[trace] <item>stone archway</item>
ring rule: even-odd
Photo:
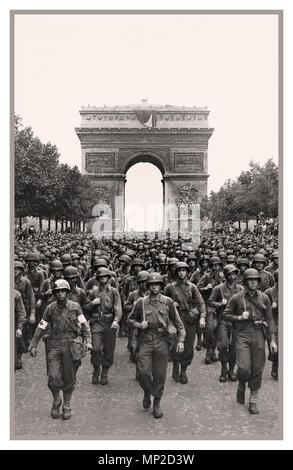
[[[82,172],[90,177],[100,193],[102,188],[109,202],[112,213],[112,230],[118,232],[124,230],[125,189],[126,171],[137,162],[151,162],[162,172],[164,215],[164,230],[169,229],[171,217],[169,208],[175,205],[178,198],[187,187],[198,194],[198,201],[207,194],[207,188],[208,170],[207,166],[208,156],[208,141],[214,130],[208,127],[208,108],[162,106],[153,106],[144,104],[135,106],[104,107],[102,108],[92,107],[80,109],[81,121],[81,127],[75,129],[81,143],[82,155]],[[148,121],[142,121],[143,114]]]

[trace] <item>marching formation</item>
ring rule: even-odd
[[[205,365],[220,362],[218,387],[228,380],[238,382],[235,394],[238,404],[245,404],[246,386],[249,390],[248,410],[252,414],[258,414],[258,392],[261,386],[266,357],[272,362],[271,377],[278,381],[278,236],[252,233],[217,233],[211,230],[202,233],[200,245],[195,249],[183,238],[149,239],[145,236],[133,239],[96,239],[89,233],[17,232],[15,238],[15,370],[22,370],[22,355],[29,352],[34,358],[40,339],[44,342],[47,366],[48,386],[53,398],[51,418],[71,419],[71,400],[78,370],[87,352],[91,355],[92,375],[89,379],[95,387],[116,380],[109,372],[113,363],[116,343],[122,335],[128,337],[129,360],[133,363],[133,373],[143,391],[142,405],[145,410],[152,408],[155,419],[163,416],[161,404],[167,372],[168,362],[172,362],[172,380],[188,387],[188,368],[196,356],[196,351],[206,348]]]

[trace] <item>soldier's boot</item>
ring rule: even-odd
[[[239,382],[237,390],[237,396],[236,394],[237,401],[238,403],[243,404],[245,403],[245,382],[244,384],[240,382]]]
[[[273,362],[272,364],[271,375],[274,380],[278,380],[278,364],[277,362]]]
[[[229,365],[228,376],[230,381],[237,381],[237,377],[234,371],[234,366],[230,364]]]
[[[151,404],[151,397],[149,393],[145,392],[144,393],[143,404],[143,408],[147,410],[148,409],[150,408]]]
[[[104,366],[102,367],[101,380],[101,384],[104,385],[108,384],[108,376],[109,366]]]
[[[226,382],[227,370],[227,364],[226,362],[222,362],[221,365],[221,372],[219,377],[219,381],[223,383]]]
[[[252,389],[250,393],[249,408],[249,413],[252,414],[259,414],[259,411],[257,407],[258,391],[259,390],[254,390],[253,392]]]
[[[22,353],[17,352],[19,353],[16,354],[15,366],[15,370],[23,369],[22,368]]]
[[[205,360],[205,364],[211,364],[212,360],[211,357],[212,359],[212,349],[210,348],[208,348],[206,354]]]
[[[173,361],[172,377],[175,382],[179,382],[180,381],[179,368],[179,361]]]
[[[183,385],[184,384],[188,383],[188,378],[186,373],[187,367],[188,366],[181,366],[180,381]]]
[[[156,418],[161,418],[163,415],[163,413],[160,407],[160,398],[154,398],[153,405],[153,416]]]
[[[218,356],[215,349],[216,348],[212,348],[211,361],[213,362],[217,362],[218,360]]]
[[[71,417],[71,402],[72,392],[63,392],[63,396],[64,400],[62,411],[63,411],[63,419],[66,420],[70,419]]]
[[[59,391],[55,391],[51,393],[53,394],[53,400],[51,412],[51,417],[54,419],[58,419],[61,415],[59,410],[62,403],[62,400],[60,396],[60,392]]]
[[[97,384],[99,383],[100,367],[101,366],[96,366],[95,365],[93,374],[92,379],[92,384],[98,385]]]

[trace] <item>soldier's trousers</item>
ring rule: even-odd
[[[234,328],[231,322],[221,319],[218,326],[217,346],[219,353],[219,359],[221,363],[229,363],[230,367],[234,368],[236,361],[235,338],[233,334]]]
[[[214,311],[212,310],[207,309],[206,322],[206,338],[205,336],[206,344],[206,348],[209,349],[213,349],[216,347],[217,337],[217,320],[215,316]]]
[[[184,321],[183,322],[186,333],[185,341],[184,342],[184,351],[181,353],[176,353],[176,351],[172,351],[171,357],[173,361],[179,361],[182,367],[186,367],[190,365],[193,359],[194,355],[194,346],[197,329],[196,323],[191,324]]]
[[[255,326],[251,322],[240,326],[236,334],[236,363],[238,367],[237,375],[240,382],[244,383],[248,382],[248,387],[252,390],[258,390],[261,386],[263,372],[265,364],[265,338],[262,330],[263,329]]]
[[[64,392],[72,392],[74,388],[76,380],[76,373],[81,362],[79,361],[74,361],[70,352],[68,338],[64,338],[62,339],[49,339],[49,349],[47,357],[48,377],[48,386],[51,391],[59,391],[60,389]]]
[[[91,353],[91,362],[94,367],[97,367],[101,365],[108,367],[112,366],[113,362],[115,348],[116,342],[116,330],[111,328],[112,321],[107,325],[103,325],[99,323],[95,322],[91,324],[92,342],[93,349]]]
[[[155,334],[149,332],[144,334],[143,341],[140,337],[137,361],[137,373],[140,386],[146,394],[152,395],[156,398],[160,398],[163,394],[166,377],[168,362],[168,346],[167,342]]]

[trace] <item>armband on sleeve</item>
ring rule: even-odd
[[[87,323],[87,321],[84,315],[82,314],[80,314],[77,318],[77,319],[80,324]]]
[[[43,319],[42,319],[38,325],[39,328],[43,330],[46,330],[48,325],[48,322]]]

